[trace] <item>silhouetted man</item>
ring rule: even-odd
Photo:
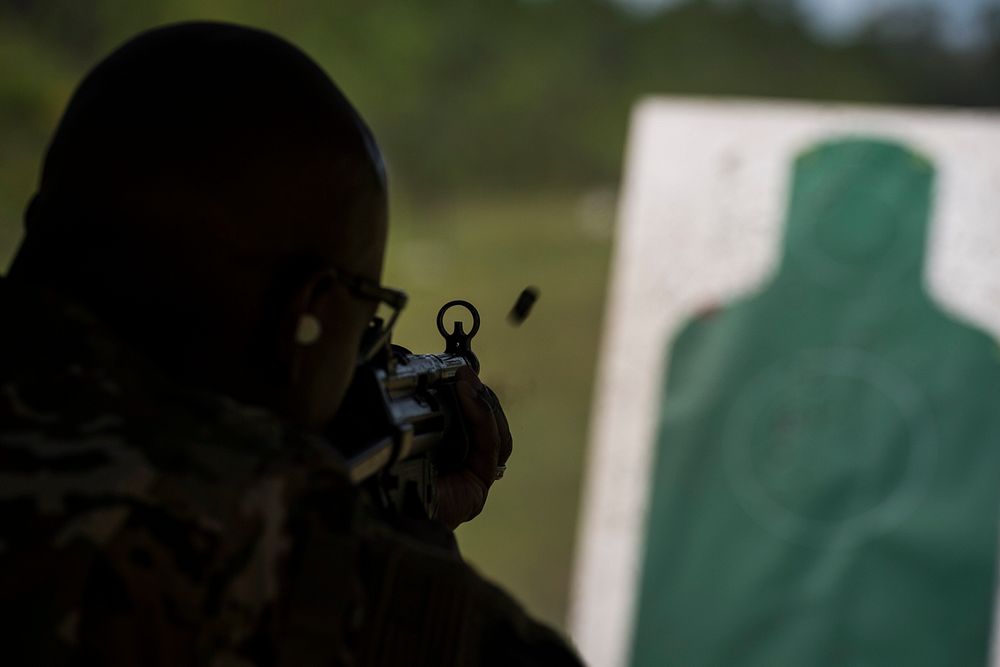
[[[372,353],[361,344],[379,300],[387,220],[385,178],[378,148],[360,117],[319,67],[297,49],[272,35],[226,24],[177,25],[141,34],[97,66],[77,89],[50,146],[38,191],[26,215],[26,236],[0,293],[0,594],[7,664],[292,664],[363,665],[576,664],[576,659],[554,634],[529,620],[513,601],[462,564],[447,529],[432,543],[402,536],[377,519],[348,479],[327,431],[359,360]],[[473,445],[465,468],[438,479],[443,523],[450,529],[478,514],[512,444],[502,413],[471,371],[460,380],[458,393]]]

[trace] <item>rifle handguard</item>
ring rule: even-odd
[[[446,303],[437,314],[437,327],[445,342],[444,353],[417,355],[398,345],[388,344],[382,355],[358,369],[331,430],[337,437],[336,447],[346,458],[353,482],[370,484],[386,503],[407,514],[418,510],[430,518],[437,512],[433,486],[436,475],[462,468],[468,453],[469,442],[455,387],[458,370],[466,365],[478,373],[480,365],[470,343],[480,328],[480,314],[468,301],[456,300]],[[444,315],[455,306],[465,307],[473,317],[472,329],[466,334],[461,321],[456,320],[450,334],[444,327]]]

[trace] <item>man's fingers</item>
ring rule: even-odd
[[[512,453],[512,436],[509,427],[508,421],[497,396],[489,387],[483,385],[483,390],[486,394],[486,398],[496,423],[500,440],[500,448],[498,454],[498,465],[505,465]]]
[[[497,465],[505,465],[512,453],[512,437],[506,416],[495,393],[490,388],[483,384],[476,373],[470,367],[461,367],[456,375],[459,383],[466,383],[475,388],[481,399],[488,407],[492,417],[496,424],[499,438],[499,446],[497,454]]]
[[[470,381],[458,381],[456,388],[470,446],[465,466],[489,487],[494,480],[502,442],[497,420],[489,405],[482,397],[482,393]]]

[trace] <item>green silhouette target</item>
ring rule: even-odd
[[[771,667],[985,665],[989,651],[1000,501],[1000,356],[992,337],[943,313],[929,298],[921,281],[936,189],[935,165],[911,149],[894,141],[849,137],[827,140],[795,160],[779,271],[761,290],[689,322],[671,342],[650,471],[651,485],[628,661],[638,667],[731,665]]]

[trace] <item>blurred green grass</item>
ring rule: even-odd
[[[461,297],[474,303],[482,314],[482,328],[473,345],[482,363],[482,378],[498,392],[510,422],[515,444],[507,476],[494,486],[483,514],[457,531],[464,557],[488,577],[512,592],[533,615],[563,628],[596,352],[599,338],[610,245],[611,208],[608,195],[599,192],[591,195],[557,194],[524,196],[464,195],[445,203],[418,207],[394,206],[384,282],[407,289],[412,299],[398,325],[394,341],[418,352],[437,352],[444,348],[435,326],[436,311],[445,301]],[[540,288],[541,295],[528,319],[519,328],[507,323],[506,316],[521,290],[530,284]]]

